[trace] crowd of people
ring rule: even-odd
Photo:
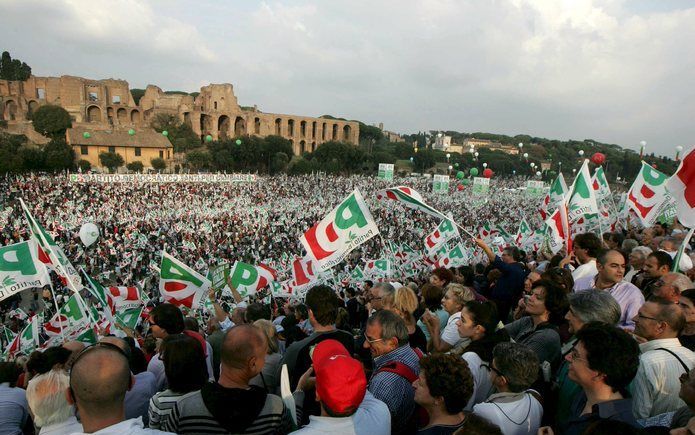
[[[693,285],[692,250],[688,248],[674,271],[674,259],[686,233],[678,224],[574,236],[572,251],[547,256],[508,245],[501,253],[482,237],[466,240],[479,254],[473,263],[457,267],[428,269],[416,275],[312,285],[302,299],[257,298],[227,301],[216,287],[207,295],[210,311],[205,317],[158,300],[151,264],[163,248],[202,271],[222,259],[281,264],[285,258],[302,255],[297,237],[357,187],[363,193],[384,237],[417,247],[438,221],[396,204],[376,203],[375,191],[393,185],[372,178],[315,176],[290,178],[278,177],[241,185],[161,185],[73,184],[49,176],[5,179],[0,241],[7,245],[28,238],[15,198],[21,196],[74,261],[102,280],[128,284],[148,279],[152,301],[140,326],[119,334],[101,334],[96,345],[68,341],[0,363],[0,433],[82,434],[199,433],[418,434],[685,434],[695,432],[695,289]],[[476,197],[465,191],[442,195],[431,194],[423,181],[407,180],[433,206],[476,233],[477,226],[493,222],[512,231],[522,217],[537,226],[537,202],[516,189],[520,180],[495,180],[489,197]],[[75,232],[84,221],[95,222],[102,231],[100,242],[88,249],[80,245]],[[381,255],[382,244],[374,240],[353,251],[347,265]],[[5,302],[6,310],[33,303],[34,298]],[[15,317],[8,325],[16,331],[22,324]]]

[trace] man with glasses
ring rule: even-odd
[[[488,420],[499,427],[505,435],[537,434],[543,413],[543,409],[539,400],[540,396],[536,391],[528,389],[536,381],[539,371],[539,361],[536,353],[526,346],[518,343],[504,342],[494,347],[492,362],[488,367],[490,371],[490,378],[498,393],[493,394],[484,402],[478,404],[473,407],[473,413]]]
[[[680,273],[670,272],[659,278],[654,284],[652,293],[653,297],[659,297],[670,301],[677,304],[679,303],[681,294],[684,291],[693,287],[693,283],[687,276]]]
[[[389,409],[391,416],[391,428],[393,434],[410,433],[415,429],[412,420],[413,412],[415,408],[413,383],[419,376],[419,356],[409,345],[409,337],[406,325],[402,318],[388,310],[382,310],[377,312],[369,318],[365,332],[364,348],[368,348],[374,360],[374,371],[368,383],[368,390],[378,399],[384,402]]]
[[[622,251],[612,250],[607,250],[599,253],[597,260],[597,267],[598,273],[593,276],[589,276],[575,281],[574,289],[576,292],[591,289],[596,289],[608,292],[620,305],[622,314],[618,326],[628,329],[634,329],[634,324],[633,319],[640,307],[644,302],[644,297],[641,291],[637,287],[630,283],[623,281],[625,270],[626,260]]]
[[[144,428],[141,418],[126,419],[124,399],[127,391],[132,388],[134,380],[129,367],[127,356],[119,347],[109,343],[99,343],[84,350],[74,361],[70,373],[70,385],[68,391],[68,402],[75,405],[79,413],[81,422],[85,433],[112,434],[168,434],[170,433]]]
[[[568,377],[583,389],[575,398],[568,411],[569,417],[558,422],[562,433],[566,435],[581,434],[593,423],[603,418],[625,422],[635,427],[639,427],[632,413],[632,400],[626,392],[626,388],[635,376],[638,369],[640,353],[638,345],[630,335],[617,327],[600,322],[591,322],[576,332],[577,341],[574,348],[565,358],[569,364]]]
[[[695,365],[695,353],[684,347],[677,338],[686,323],[682,309],[676,304],[660,298],[653,298],[642,306],[633,319],[635,323],[635,335],[645,341],[640,344],[640,365],[633,384],[633,412],[636,418],[641,419],[676,410],[685,404],[678,396],[680,386],[679,377],[682,373],[687,372]]]

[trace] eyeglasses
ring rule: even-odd
[[[375,339],[370,339],[368,336],[364,335],[365,340],[370,346],[374,343],[378,342],[383,341],[383,338]]]
[[[570,358],[570,362],[579,361],[585,361],[588,365],[588,360],[585,358],[580,356],[579,352],[577,351],[576,347],[571,350],[569,354]]]
[[[501,372],[501,371],[496,368],[491,365],[493,364],[481,364],[481,367],[483,367],[487,369],[489,371],[494,372],[497,376],[502,377],[506,376]]]
[[[642,319],[646,319],[653,320],[659,322],[663,321],[662,320],[657,318],[646,316],[638,312],[637,317]]]

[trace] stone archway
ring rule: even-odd
[[[259,117],[255,117],[254,122],[254,134],[260,135],[261,131],[261,121]]]
[[[141,121],[141,113],[136,109],[135,109],[131,111],[130,118],[131,122],[136,125],[139,125]]]
[[[312,139],[314,139],[316,138],[317,128],[317,123],[318,122],[314,121],[312,123],[312,131],[311,135]]]
[[[213,129],[212,128],[212,118],[208,115],[204,114],[200,114],[200,131],[203,132],[208,132]]]
[[[15,101],[13,100],[8,100],[5,104],[5,111],[4,109],[5,116],[7,120],[16,120],[17,115],[18,107]]]
[[[114,124],[115,112],[113,108],[114,107],[107,107],[107,119],[110,125],[112,125]]]
[[[282,135],[281,125],[282,121],[281,118],[276,118],[275,123],[275,135],[280,136]]]
[[[337,140],[338,138],[338,126],[337,124],[333,124],[332,129],[332,137],[331,135],[332,140]]]
[[[343,128],[343,141],[348,142],[350,141],[351,133],[351,128],[349,125],[345,125]]]
[[[315,152],[316,148],[316,142],[312,142],[311,147],[311,151],[312,153]]]
[[[184,112],[183,115],[183,123],[189,126],[190,127],[192,127],[190,112]]]
[[[306,128],[307,124],[306,121],[301,121],[300,124],[300,136],[302,137],[306,137]]]
[[[288,121],[288,133],[287,131],[288,136],[293,137],[294,135],[294,120],[290,119]]]
[[[327,123],[323,122],[322,125],[322,129],[321,140],[324,141],[326,140],[326,135]]]
[[[39,103],[37,101],[33,100],[28,103],[28,116],[31,117],[36,111],[39,107]]]
[[[306,146],[306,141],[302,140],[301,142],[300,140],[300,155],[305,153],[307,151]]]
[[[234,123],[234,131],[235,137],[245,136],[246,132],[246,123],[244,118],[240,116],[237,116]]]
[[[218,137],[221,141],[222,140],[227,138],[230,130],[230,120],[228,116],[226,115],[221,115],[218,119]]]
[[[102,116],[101,109],[97,106],[89,106],[86,113],[88,122],[101,122],[102,118]]]
[[[123,125],[128,123],[127,118],[127,113],[126,109],[122,108],[118,108],[116,112],[116,117],[119,124]]]

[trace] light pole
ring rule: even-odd
[[[642,159],[644,154],[645,149],[647,142],[643,140],[643,141],[640,142],[640,159]]]
[[[451,155],[452,154],[448,153],[446,155],[447,162],[448,164],[451,156]]]
[[[476,162],[479,155],[478,151],[477,153],[476,151],[474,154],[474,160],[476,160]]]
[[[519,144],[518,142],[519,154],[520,155],[522,154],[523,144],[521,141]],[[527,154],[524,155],[527,156]]]

